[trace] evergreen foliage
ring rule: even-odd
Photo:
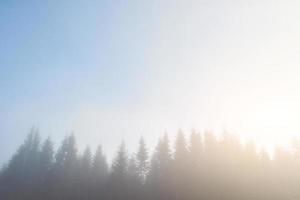
[[[294,139],[290,152],[279,147],[274,151],[274,155],[271,159],[266,150],[262,149],[258,151],[254,143],[249,142],[243,143],[236,137],[226,131],[222,137],[218,138],[210,132],[200,133],[194,129],[188,137],[179,129],[172,149],[167,133],[160,140],[150,156],[145,140],[141,138],[136,153],[128,154],[124,141],[120,146],[111,164],[108,165],[105,155],[99,145],[94,154],[88,146],[81,154],[77,150],[75,135],[67,136],[55,152],[51,138],[41,141],[38,130],[33,128],[29,133],[24,142],[0,172],[0,199],[11,200],[36,200],[40,199],[51,200],[98,200],[102,199],[111,200],[167,200],[171,199],[184,200],[275,200],[300,199],[300,193],[299,189],[300,183],[300,142]]]

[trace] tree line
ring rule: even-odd
[[[155,148],[154,152],[150,153],[143,138],[140,139],[137,151],[129,156],[124,141],[120,146],[111,164],[108,163],[100,145],[93,154],[88,146],[82,153],[78,152],[74,135],[67,135],[55,152],[51,138],[42,141],[37,130],[32,129],[23,143],[9,161],[2,169],[0,173],[0,199],[11,200],[33,200],[37,199],[50,200],[163,200],[272,200],[285,200],[300,199],[300,144],[296,139],[292,144],[293,149],[288,151],[281,148],[276,148],[272,159],[264,149],[258,151],[252,142],[242,143],[239,138],[225,131],[222,137],[218,138],[211,132],[200,133],[194,130],[187,136],[179,129],[174,143],[170,142],[167,133],[160,138]]]

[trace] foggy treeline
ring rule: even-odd
[[[243,143],[232,134],[224,133],[222,137],[217,138],[214,134],[207,132],[201,134],[194,130],[189,134],[184,134],[180,129],[174,142],[169,141],[167,134],[161,137],[152,153],[150,153],[144,140],[140,139],[139,146],[134,154],[128,155],[125,143],[121,144],[111,164],[109,165],[100,145],[94,153],[87,147],[82,153],[78,152],[74,135],[66,136],[55,152],[51,138],[41,141],[38,131],[33,129],[7,164],[2,168],[0,176],[0,199],[7,200],[101,200],[170,200],[174,199],[183,200],[285,200],[300,199],[300,144],[296,140],[292,144],[292,150],[287,151],[280,148],[275,149],[272,159],[266,151],[262,150],[258,151],[253,143]]]

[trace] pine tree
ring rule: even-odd
[[[188,156],[188,152],[186,140],[184,135],[182,131],[183,130],[179,130],[176,138],[175,147],[175,152],[174,157],[175,167],[179,169],[180,168],[184,168],[184,166],[187,162],[186,163]]]
[[[56,154],[56,162],[55,164],[58,169],[58,170],[62,170],[62,172],[67,172],[75,167],[76,167],[77,161],[77,152],[76,141],[74,136],[73,134],[65,138],[61,145]]]
[[[136,156],[131,156],[130,160],[129,158],[128,168],[127,185],[126,187],[128,191],[128,199],[133,200],[138,200],[142,198],[145,198],[141,192],[142,182],[140,181],[139,172],[136,160]]]
[[[212,158],[216,157],[216,156],[218,152],[218,143],[217,139],[214,134],[208,131],[207,130],[204,134],[204,150],[207,158]]]
[[[188,151],[189,149],[189,155],[188,164],[185,169],[187,171],[185,177],[188,181],[184,184],[191,189],[189,193],[195,194],[199,193],[203,193],[202,188],[203,188],[201,184],[202,183],[202,179],[201,175],[203,170],[203,146],[200,133],[197,133],[195,129],[193,129],[191,134],[190,137],[190,141]]]
[[[121,180],[125,179],[126,175],[127,175],[128,163],[128,158],[125,144],[126,143],[122,142],[119,148],[117,155],[113,161],[111,169],[111,173],[113,177]]]
[[[37,195],[37,199],[41,199],[42,198],[46,200],[48,198],[50,191],[50,184],[51,174],[51,170],[53,166],[54,158],[54,153],[53,144],[50,138],[48,137],[43,143],[39,154],[38,165],[38,169],[37,173],[39,178],[38,180],[38,184],[35,188]]]
[[[92,178],[91,183],[92,181],[92,191],[93,199],[104,199],[106,198],[105,193],[107,192],[104,187],[106,185],[109,172],[108,166],[105,155],[103,154],[101,146],[99,145],[96,150],[94,157],[93,155],[92,166],[92,171],[91,169]]]
[[[64,139],[56,154],[56,161],[54,165],[54,178],[53,182],[54,186],[54,190],[53,194],[55,199],[66,198],[75,198],[77,194],[73,192],[76,191],[76,183],[77,179],[76,172],[78,168],[78,164],[77,151],[75,136],[72,134]]]
[[[97,179],[98,184],[100,180],[100,182],[105,182],[109,171],[108,170],[108,166],[106,158],[102,151],[102,147],[100,146],[98,146],[95,154],[93,158],[92,169],[92,174],[94,179]]]
[[[171,174],[172,158],[171,153],[168,136],[166,133],[163,138],[159,140],[159,141],[155,150],[154,154],[152,156],[150,169],[149,174],[147,180],[147,185],[149,193],[149,196],[154,199],[167,199],[171,197],[170,195],[171,191],[170,187],[171,183],[171,178],[170,180]]]
[[[146,145],[143,138],[140,139],[139,148],[136,157],[136,161],[138,173],[138,176],[142,184],[144,184],[146,179],[147,174],[148,174],[149,167],[148,158],[149,160],[148,152],[146,146]]]
[[[159,143],[156,150],[156,156],[158,160],[160,166],[159,168],[161,169],[162,173],[167,174],[170,169],[170,167],[172,160],[172,156],[169,141],[168,135],[166,133],[163,138]]]
[[[201,139],[201,135],[198,133],[193,129],[191,134],[190,137],[190,143],[189,148],[190,160],[193,166],[198,166],[200,165],[200,161],[203,153],[203,147]]]
[[[13,156],[6,168],[3,172],[6,184],[9,189],[4,192],[7,198],[17,199],[26,198],[34,198],[33,188],[36,186],[38,178],[37,168],[38,162],[39,149],[40,141],[40,137],[38,131],[34,128],[32,128],[24,142],[19,148],[17,152]]]
[[[54,158],[54,153],[53,144],[50,138],[48,137],[44,142],[42,146],[41,151],[39,157],[39,172],[40,174],[41,182],[44,182],[46,178],[49,174],[51,168],[53,164]]]
[[[176,137],[175,146],[174,161],[172,170],[173,172],[172,176],[173,182],[173,188],[174,194],[176,199],[180,199],[184,198],[187,194],[187,189],[188,183],[185,177],[188,173],[188,166],[189,168],[188,161],[189,161],[188,156],[188,152],[186,140],[182,130],[179,130]]]
[[[80,170],[82,173],[87,175],[90,174],[92,166],[92,158],[91,151],[89,147],[85,147],[87,148],[85,149],[83,154],[80,159],[79,163],[80,167],[79,165]]]
[[[139,172],[136,160],[134,156],[133,156],[129,159],[128,166],[128,180],[131,186],[138,187],[139,183],[140,185],[141,183],[139,179]]]
[[[90,181],[92,177],[91,176],[92,157],[91,152],[89,147],[86,147],[86,148],[81,156],[79,160],[78,166],[78,170],[76,174],[76,175],[78,179],[76,182],[77,184],[77,194],[76,196],[80,199],[90,199],[92,190],[91,191],[91,186]]]
[[[127,181],[126,183],[128,176],[128,158],[125,144],[123,141],[120,146],[116,156],[114,159],[111,167],[110,184],[111,191],[110,192],[110,198],[118,200],[125,199],[128,197],[128,192]]]

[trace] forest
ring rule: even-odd
[[[225,131],[223,135],[218,137],[211,132],[199,132],[193,129],[190,134],[179,130],[174,141],[170,141],[166,133],[159,140],[154,150],[150,152],[144,139],[140,138],[138,147],[135,153],[129,155],[124,141],[119,147],[111,163],[107,161],[105,154],[100,146],[92,153],[89,147],[79,153],[74,134],[66,136],[56,151],[50,138],[42,140],[37,129],[32,129],[25,140],[11,158],[2,168],[0,174],[0,199],[7,200],[102,200],[207,200],[287,200],[300,199],[300,143],[296,140],[292,142],[289,151],[279,147],[274,149],[272,158],[265,149],[258,149],[253,142],[241,142],[240,138]]]

